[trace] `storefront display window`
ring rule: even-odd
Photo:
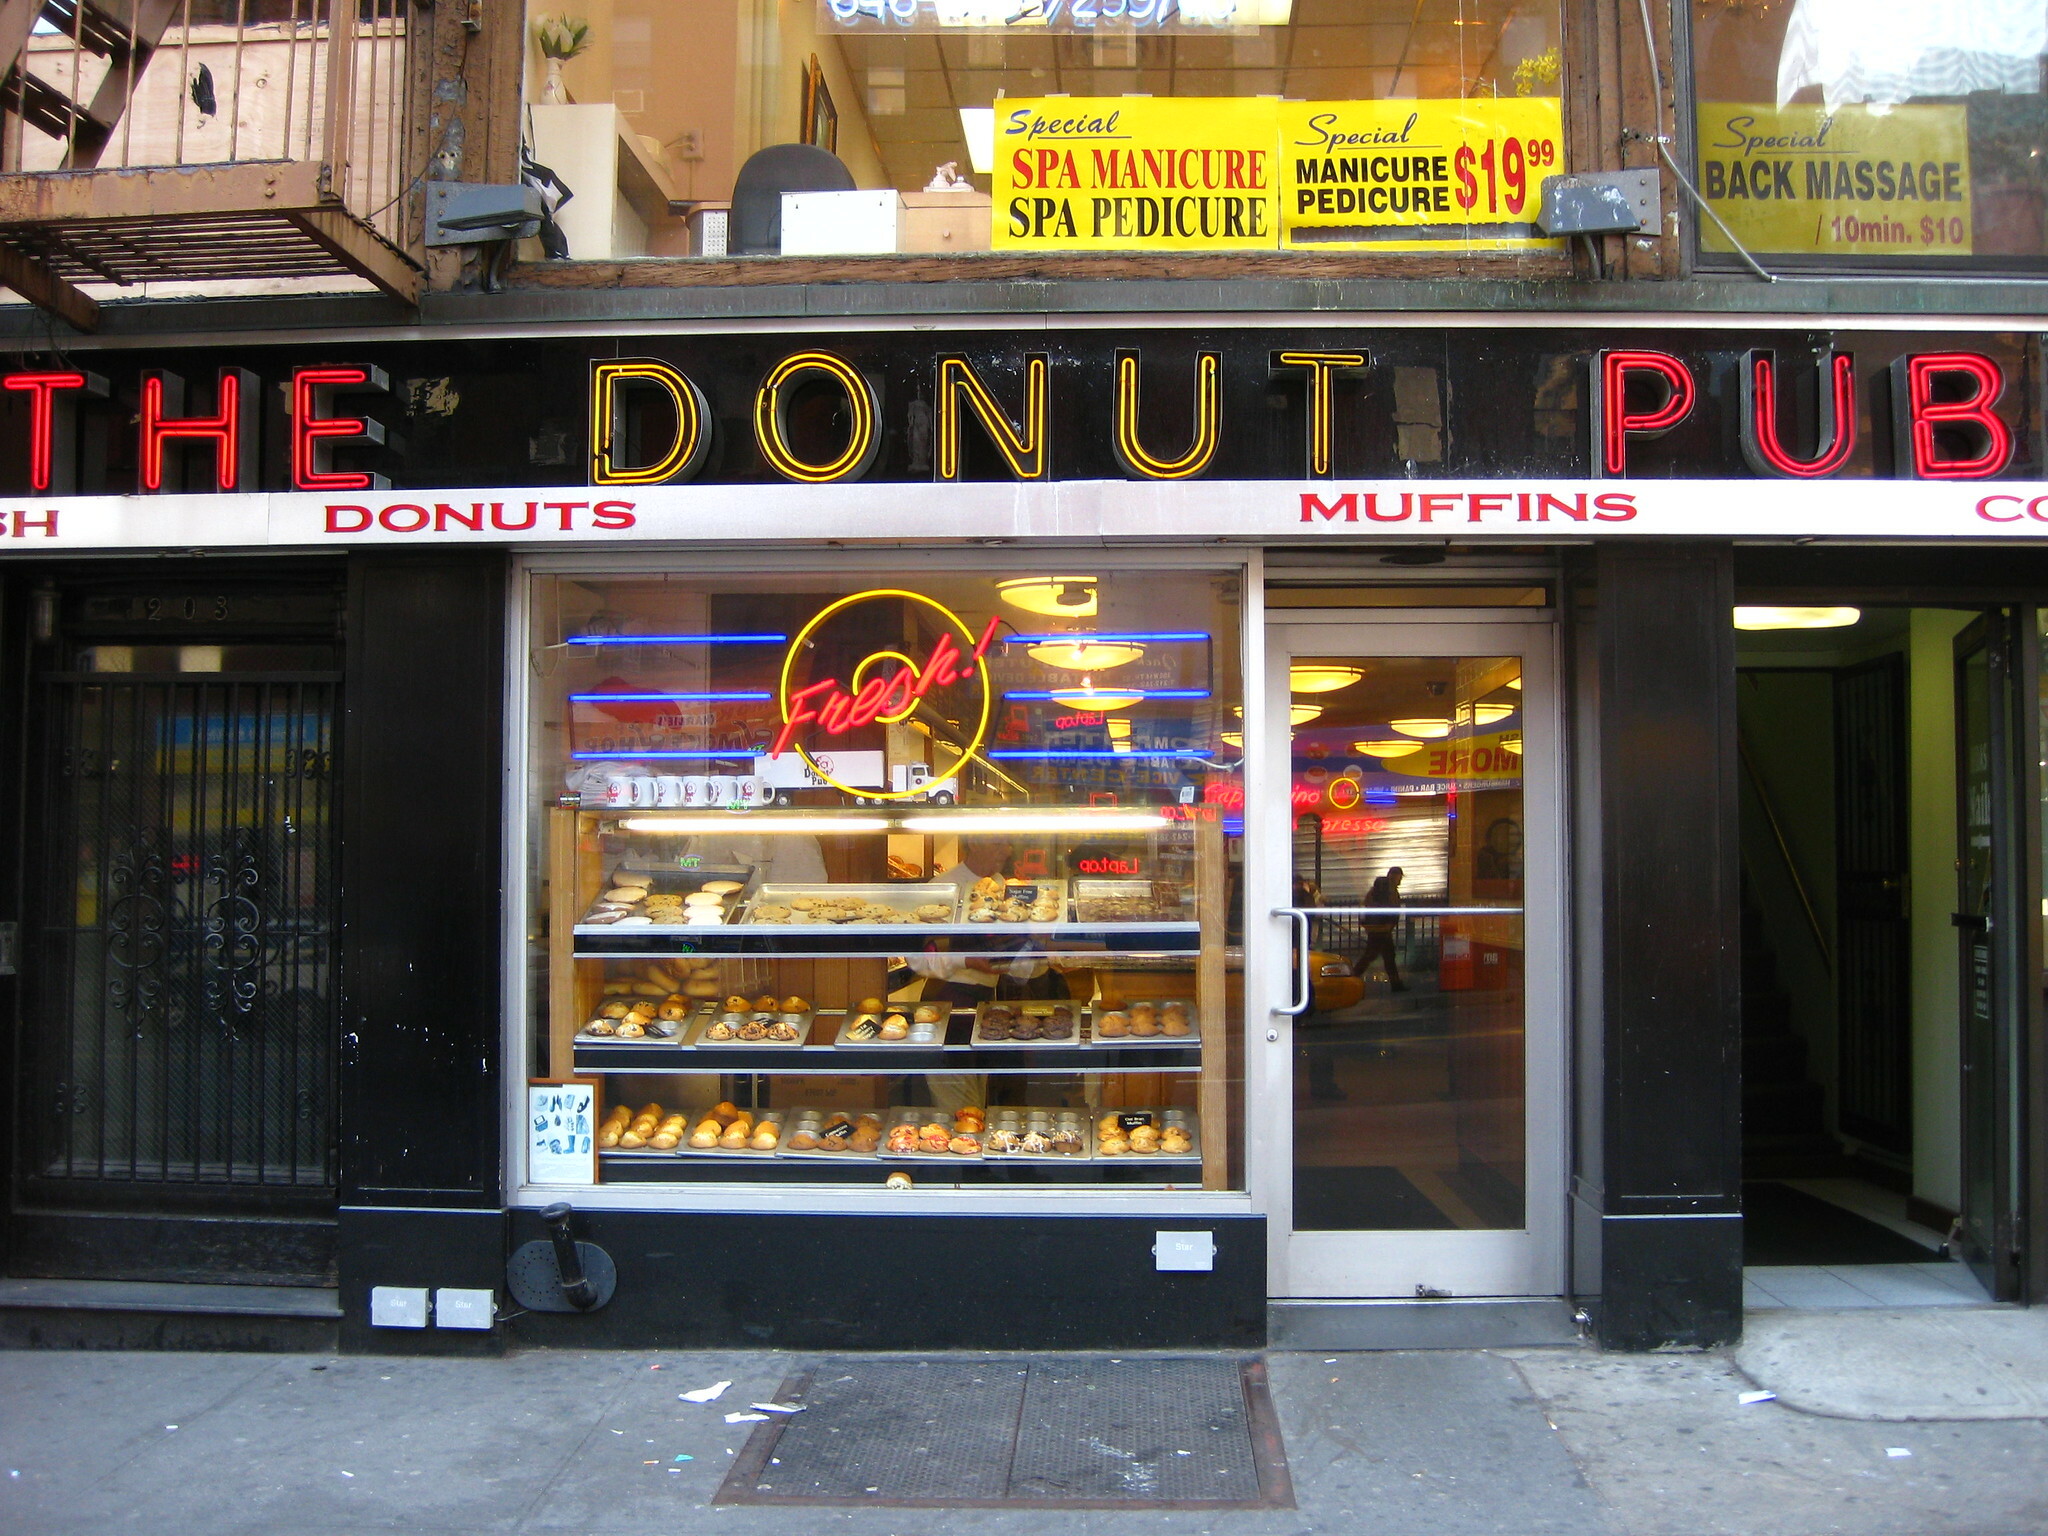
[[[571,12],[531,12],[528,88],[531,149],[576,195],[558,214],[571,258],[1069,251],[1552,249],[1533,223],[1543,176],[1564,168],[1557,0],[1427,0],[1422,5],[1310,0],[726,0],[684,7],[643,0],[595,0]]]
[[[2043,207],[2048,205],[2048,98],[2043,95],[2044,55],[2048,55],[2048,10],[2026,0],[1985,0],[1965,6],[1925,6],[1902,0],[1693,0],[1700,189],[1730,230],[1753,253],[1829,265],[1912,262],[2033,266],[2048,253]],[[1704,251],[1733,253],[1727,235],[1708,221],[1700,229]]]
[[[921,575],[913,584],[824,574],[534,573],[530,588],[532,1074],[555,1115],[563,1086],[596,1090],[528,1159],[527,1182],[961,1187],[1050,1184],[1221,1190],[1242,1187],[1239,859],[1243,814],[1238,575],[1157,570],[1117,575]]]

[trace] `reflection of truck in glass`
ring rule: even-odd
[[[955,778],[933,779],[930,765],[920,762],[891,765],[889,769],[889,788],[897,796],[936,804],[949,805],[957,802],[958,788]]]

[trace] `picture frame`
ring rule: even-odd
[[[805,74],[801,122],[802,142],[836,153],[838,129],[838,114],[825,79],[821,62],[816,54],[811,54]]]

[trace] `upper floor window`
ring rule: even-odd
[[[2044,55],[2048,55],[2048,7],[2039,0],[1975,0],[1942,6],[1921,0],[1693,0],[1700,190],[1750,251],[1793,263],[1870,266],[1965,263],[2007,268],[2037,265],[2048,252],[2043,206],[2048,203],[2048,96],[2044,96]],[[1707,220],[1700,232],[1707,253],[1732,252],[1725,235]]]
[[[557,216],[571,257],[1081,251],[1415,251],[1555,249],[1534,225],[1542,178],[1563,169],[1558,0],[559,0],[581,8],[530,17],[530,149],[575,194]]]

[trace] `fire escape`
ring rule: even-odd
[[[0,56],[9,61],[0,88],[0,284],[86,331],[98,325],[98,304],[80,285],[202,284],[191,293],[262,282],[276,291],[333,287],[336,277],[359,278],[410,302],[419,290],[419,96],[405,0],[0,0]]]

